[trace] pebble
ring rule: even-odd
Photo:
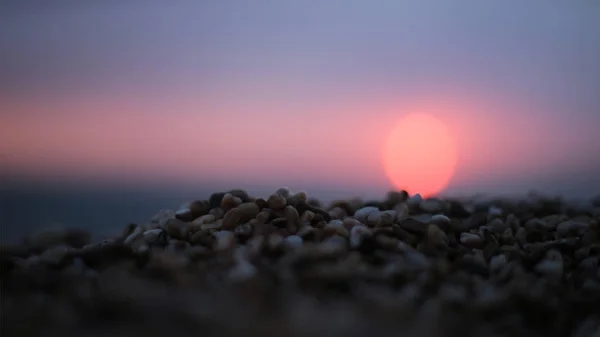
[[[564,265],[562,256],[560,252],[556,250],[549,250],[546,255],[544,259],[535,266],[535,271],[542,274],[558,279],[563,276],[564,269]]]
[[[151,230],[148,230],[143,233],[143,237],[146,242],[151,245],[158,244],[166,245],[167,241],[167,237],[165,231],[162,229],[155,229]]]
[[[415,234],[424,236],[428,231],[428,224],[417,220],[413,218],[408,218],[399,222],[399,226],[403,229],[412,233]]]
[[[174,211],[170,209],[161,209],[158,213],[151,218],[150,223],[151,226],[164,227],[169,219],[175,218],[175,211]]]
[[[364,207],[357,210],[354,214],[353,217],[362,223],[366,224],[367,223],[367,219],[370,213],[376,212],[380,212],[378,208],[373,206],[367,206],[369,207]]]
[[[296,234],[300,225],[300,217],[298,211],[292,206],[289,205],[284,208],[284,214],[287,222],[286,227],[290,234]]]
[[[241,198],[233,196],[231,193],[226,193],[222,198],[220,207],[224,210],[227,211],[238,206],[242,204],[242,202]]]
[[[416,251],[405,251],[404,256],[405,268],[411,272],[420,272],[424,271],[429,267],[431,263],[425,255],[420,252]]]
[[[132,233],[127,236],[124,241],[125,246],[126,245],[130,245],[134,242],[142,238],[143,238],[143,228],[138,226],[138,227],[135,228]]]
[[[330,335],[377,335],[384,331],[419,334],[484,335],[491,331],[505,335],[591,335],[596,327],[595,305],[600,299],[600,223],[593,215],[551,198],[535,197],[525,202],[491,198],[483,201],[407,198],[407,193],[389,194],[384,200],[364,201],[357,199],[334,202],[326,211],[308,200],[305,192],[294,193],[282,188],[265,199],[251,197],[243,189],[214,194],[207,200],[184,204],[178,212],[162,210],[144,225],[129,224],[112,239],[90,245],[85,233],[56,229],[14,246],[1,245],[2,300],[14,311],[15,303],[23,307],[12,316],[41,318],[32,297],[45,294],[42,316],[52,312],[53,325],[43,325],[48,334],[58,334],[57,326],[84,333],[86,324],[73,325],[82,320],[120,334],[112,320],[98,320],[98,313],[113,312],[124,325],[135,324],[131,317],[139,317],[153,331],[160,331],[160,317],[179,317],[184,327],[228,335],[211,323],[229,325],[234,336],[248,330],[250,334],[305,335],[300,327],[310,327],[311,335],[330,329]],[[71,314],[53,315],[63,306],[71,307]],[[168,333],[181,333],[179,324],[168,326]],[[17,327],[12,320],[5,320],[13,333]],[[296,330],[284,330],[293,318]],[[102,303],[93,292],[102,289]],[[314,307],[301,306],[302,301],[309,301]],[[200,321],[209,325],[201,327],[193,325]]]
[[[405,219],[409,217],[410,212],[408,206],[405,204],[403,203],[396,206],[395,210],[397,214],[397,221],[400,221]]]
[[[175,218],[184,221],[190,221],[194,220],[193,214],[190,208],[186,207],[180,209],[175,212]]]
[[[269,208],[276,210],[282,209],[285,207],[286,203],[286,197],[278,193],[273,193],[275,194],[270,195],[267,201]]]
[[[588,228],[589,224],[581,222],[569,220],[560,223],[557,227],[556,231],[559,236],[564,237],[571,235],[575,236],[579,236],[583,235],[586,229]]]
[[[368,214],[366,221],[366,224],[371,227],[375,227],[379,225],[382,220],[382,211],[381,213],[378,209],[377,211],[374,211]]]
[[[383,226],[388,226],[393,224],[397,219],[397,212],[394,210],[385,210],[387,211],[380,212],[380,219],[379,224]]]
[[[491,205],[488,210],[488,212],[489,216],[493,217],[497,217],[502,215],[503,214],[503,210],[500,208],[493,205]]]
[[[201,226],[201,225],[214,223],[217,219],[216,219],[215,215],[211,214],[207,214],[198,218],[193,221],[193,224],[199,227]]]
[[[50,248],[42,253],[39,258],[39,262],[50,265],[55,266],[61,265],[69,255],[70,251],[68,247],[64,246],[55,246],[57,247]]]
[[[260,212],[260,208],[259,207],[256,203],[252,202],[247,202],[240,204],[237,208],[241,217],[240,221],[245,222],[249,221],[249,220],[257,217]]]
[[[355,249],[359,247],[363,242],[366,237],[370,237],[372,234],[372,230],[367,227],[363,225],[356,225],[351,228],[350,233],[350,246]]]
[[[235,229],[236,226],[240,224],[241,221],[243,216],[242,212],[237,208],[233,208],[228,211],[225,215],[223,219],[222,228],[225,230],[230,230],[228,231]]]
[[[491,257],[489,264],[490,272],[492,274],[494,274],[499,273],[502,268],[507,264],[508,260],[506,256],[507,255],[501,254]]]
[[[418,193],[414,195],[409,197],[406,201],[406,204],[410,207],[415,207],[420,205],[423,200],[422,196]]]
[[[431,242],[434,246],[439,247],[447,247],[449,243],[449,240],[445,232],[435,225],[430,225],[426,228],[428,228],[428,232],[427,234],[429,242]]]
[[[429,198],[420,202],[419,207],[421,210],[427,213],[440,213],[444,211],[445,211],[445,203],[442,201],[438,199],[433,198]]]
[[[189,228],[187,223],[179,219],[175,218],[176,219],[172,219],[168,220],[165,226],[165,230],[169,236],[178,239],[185,239],[187,236],[188,230]]]
[[[213,234],[215,236],[216,240],[214,244],[214,248],[217,252],[218,251],[226,250],[232,247],[235,242],[235,236],[233,232],[224,230],[220,231]]]
[[[487,224],[487,227],[493,232],[497,234],[501,234],[506,230],[510,228],[510,225],[506,222],[500,219],[501,218],[496,218],[491,221],[491,222]]]
[[[291,235],[285,238],[285,243],[287,247],[294,248],[298,248],[302,246],[303,244],[303,238],[297,235]]]
[[[471,248],[481,248],[483,245],[483,241],[481,237],[479,235],[470,233],[461,233],[460,238],[460,243],[465,246]]]
[[[438,214],[431,217],[428,222],[429,224],[437,226],[446,232],[449,228],[451,223],[451,219],[446,216],[441,214]]]

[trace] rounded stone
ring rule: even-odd
[[[225,231],[220,231],[213,234],[216,240],[213,247],[215,251],[221,251],[226,250],[232,247],[235,242],[235,235],[233,232],[224,230]]]
[[[429,224],[435,225],[439,227],[441,229],[447,231],[451,223],[451,219],[446,216],[441,214],[435,214],[437,215],[433,215],[429,221]]]
[[[499,218],[494,218],[487,226],[491,231],[497,234],[501,234],[502,233],[506,230],[510,228],[510,225],[506,222]]]
[[[283,195],[276,193],[271,195],[270,195],[267,201],[269,208],[271,208],[275,210],[283,209],[286,205],[286,199]]]
[[[285,238],[285,245],[290,248],[298,248],[302,246],[303,244],[303,238],[297,235],[290,235]]]
[[[223,219],[222,229],[227,230],[232,230],[238,225],[239,225],[243,215],[241,211],[237,208],[233,208],[226,213]]]
[[[445,203],[442,201],[438,199],[433,198],[429,198],[429,199],[424,200],[419,203],[419,208],[423,211],[427,213],[440,213],[444,211],[445,209]]]
[[[482,239],[479,235],[471,233],[468,233],[464,232],[466,233],[461,233],[460,238],[460,243],[466,247],[471,248],[478,248],[482,247],[483,243]]]
[[[367,223],[367,219],[370,214],[374,212],[379,212],[379,208],[372,206],[369,206],[358,209],[354,214],[354,218],[361,222],[365,224]]]
[[[239,210],[242,222],[245,222],[256,217],[259,214],[260,210],[259,206],[256,203],[252,202],[247,202],[239,205],[237,208]]]

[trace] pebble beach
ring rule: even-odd
[[[379,200],[344,199],[325,204],[303,193],[281,188],[267,196],[253,196],[239,189],[215,193],[206,198],[192,201],[175,210],[163,209],[145,223],[124,224],[122,231],[94,243],[91,233],[78,229],[54,229],[37,232],[15,243],[1,245],[1,336],[345,336],[541,336],[600,337],[600,198],[577,206],[556,198],[531,195],[524,199],[492,198],[484,202],[466,199],[425,198],[402,191],[390,192]]]

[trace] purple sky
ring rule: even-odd
[[[455,175],[446,192],[457,194],[483,191],[501,193],[524,192],[530,189],[581,196],[596,194],[600,189],[600,23],[600,2],[594,1],[368,1],[336,0],[314,1],[126,1],[60,1],[51,6],[42,1],[4,1],[0,6],[0,157],[5,176],[78,177],[89,180],[192,181],[216,185],[267,186],[285,184],[310,191],[333,189],[357,194],[380,195],[391,185],[381,169],[381,145],[396,121],[416,107],[427,106],[428,112],[444,121],[455,136],[460,154]]]

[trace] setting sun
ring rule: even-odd
[[[446,126],[438,118],[425,114],[410,114],[400,121],[388,137],[384,152],[383,161],[385,172],[395,188],[404,189],[411,193],[419,193],[425,197],[433,196],[443,190],[448,184],[453,175],[457,161],[457,152],[455,142]]]

